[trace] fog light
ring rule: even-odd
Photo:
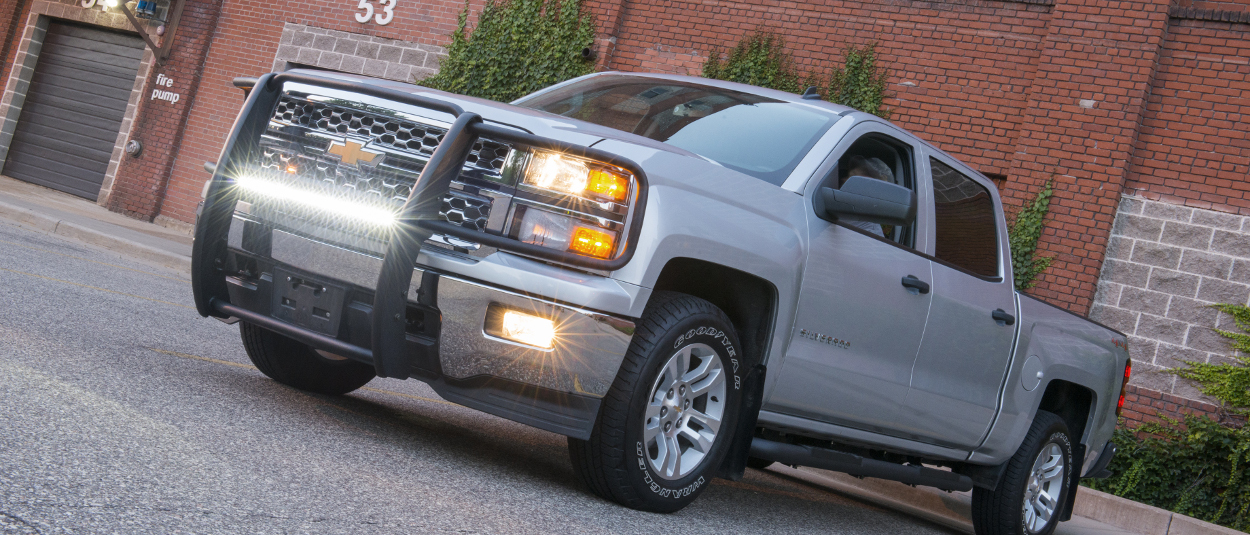
[[[524,344],[547,349],[552,348],[555,332],[554,322],[552,320],[509,310],[503,313],[500,335],[505,338]]]

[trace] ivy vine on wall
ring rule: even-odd
[[[441,63],[439,72],[416,83],[430,88],[506,102],[565,80],[594,72],[593,60],[583,56],[583,50],[592,46],[595,33],[594,17],[583,13],[581,0],[488,0],[478,17],[476,27],[468,31],[468,2],[459,15],[457,30],[453,33],[447,56]]]
[[[1048,213],[1050,199],[1053,194],[1052,181],[1047,181],[1040,191],[1020,209],[1008,230],[1015,287],[1019,290],[1034,287],[1036,278],[1052,264],[1053,257],[1040,256],[1037,252],[1037,245],[1044,227],[1044,217]]]
[[[1212,305],[1233,318],[1241,332],[1216,330],[1230,340],[1234,355],[1227,361],[1211,363],[1187,362],[1187,367],[1175,369],[1173,373],[1195,382],[1202,391],[1220,403],[1222,413],[1219,420],[1206,416],[1189,416],[1183,422],[1167,419],[1160,423],[1147,423],[1135,429],[1118,428],[1113,438],[1119,450],[1110,467],[1114,475],[1106,480],[1084,480],[1088,486],[1123,497],[1243,531],[1250,527],[1250,430],[1245,424],[1250,412],[1250,307],[1234,304]]]
[[[722,60],[722,50],[714,48],[703,65],[702,77],[737,82],[794,93],[803,93],[807,87],[816,87],[823,99],[887,118],[891,112],[884,107],[888,70],[878,64],[875,42],[862,46],[848,45],[844,51],[844,64],[833,67],[825,75],[815,71],[804,74],[798,68],[791,52],[786,49],[784,38],[772,32],[759,30],[740,39]]]

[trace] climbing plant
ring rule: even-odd
[[[1172,370],[1177,376],[1194,381],[1203,393],[1219,401],[1224,410],[1245,416],[1250,414],[1250,333],[1250,307],[1232,304],[1211,305],[1232,318],[1243,332],[1216,329],[1216,332],[1230,340],[1230,346],[1235,352],[1232,360],[1212,363],[1200,362],[1186,362],[1186,366]]]
[[[722,61],[720,49],[714,49],[703,65],[702,75],[707,78],[730,81],[795,93],[803,91],[803,77],[797,68],[790,52],[786,50],[784,38],[774,33],[765,31],[758,31],[741,38]]]
[[[887,70],[878,65],[875,43],[870,43],[862,47],[848,45],[844,52],[844,66],[834,66],[831,74],[826,95],[827,100],[876,115],[885,118],[890,117],[890,110],[884,109],[885,89],[889,74]]]
[[[844,53],[844,65],[834,67],[824,75],[815,71],[804,74],[799,70],[791,53],[787,50],[784,38],[772,32],[760,30],[743,37],[726,55],[714,48],[703,65],[702,77],[737,82],[794,93],[803,93],[808,86],[823,89],[822,98],[883,117],[888,117],[890,112],[884,108],[885,90],[889,72],[878,64],[874,43],[859,47],[848,45]]]
[[[582,12],[582,2],[576,0],[487,0],[472,31],[468,32],[468,2],[458,16],[458,25],[438,73],[416,82],[426,87],[499,101],[510,101],[537,90],[565,80],[593,72],[593,61],[583,56],[583,50],[592,46],[595,33],[593,18]]]
[[[1049,209],[1049,201],[1053,193],[1052,182],[1048,180],[1041,190],[1019,210],[1008,230],[1013,269],[1014,281],[1016,289],[1030,289],[1035,283],[1035,278],[1051,265],[1053,257],[1040,256],[1037,252],[1037,245],[1043,230],[1045,216]]]
[[[1217,419],[1206,416],[1190,416],[1181,421],[1165,419],[1160,423],[1148,423],[1134,429],[1118,428],[1113,438],[1119,450],[1110,467],[1114,475],[1106,480],[1083,480],[1091,487],[1144,503],[1245,531],[1250,525],[1250,437],[1250,427],[1245,426],[1245,418],[1250,412],[1250,306],[1231,304],[1212,305],[1232,317],[1240,331],[1216,330],[1229,340],[1236,353],[1229,361],[1214,363],[1191,362],[1173,372],[1196,383],[1203,392],[1219,402],[1223,411],[1234,417]]]

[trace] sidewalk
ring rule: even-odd
[[[140,221],[110,211],[88,200],[0,175],[0,219],[26,227],[61,236],[98,246],[137,260],[169,267],[189,273],[192,238],[189,230],[174,229]]]
[[[107,210],[87,200],[39,186],[0,176],[0,220],[98,246],[134,259],[167,266],[189,274],[192,237],[189,232],[139,221]],[[942,525],[963,533],[973,534],[970,518],[970,493],[949,493],[935,489],[875,479],[860,479],[844,474],[815,469],[774,465],[770,471],[873,504]],[[1243,533],[1085,488],[1080,488],[1073,520],[1059,525],[1056,535],[1233,535]]]
[[[869,478],[860,479],[850,475],[805,467],[797,469],[780,465],[774,465],[767,470],[843,494],[875,505],[929,521],[963,533],[974,534],[971,522],[971,492],[947,492],[927,487],[914,487],[901,483]],[[1245,535],[1241,532],[1083,487],[1078,492],[1074,515],[1070,521],[1059,524],[1054,535]]]

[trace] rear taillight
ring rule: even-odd
[[[1131,359],[1126,362],[1123,378],[1116,413],[1118,418],[1121,414],[1125,401],[1126,389],[1130,379],[1131,373]]]

